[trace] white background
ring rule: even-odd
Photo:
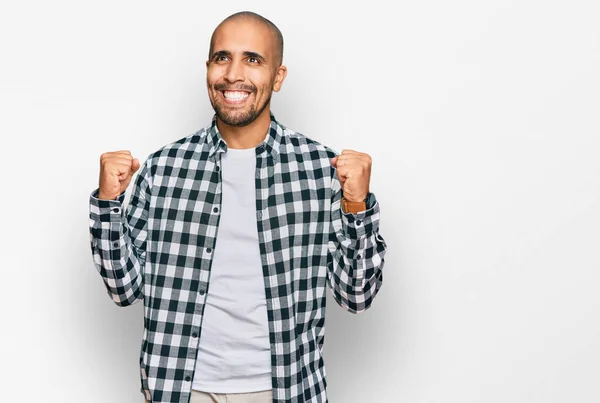
[[[143,325],[141,303],[125,309],[112,304],[92,263],[88,229],[88,196],[97,186],[100,153],[126,148],[139,158],[208,124],[212,114],[205,87],[205,63],[211,31],[227,14],[246,9],[261,13],[279,26],[285,36],[285,63],[290,71],[282,91],[273,97],[273,112],[282,123],[339,151],[345,147],[369,153],[374,158],[371,187],[381,204],[381,232],[388,244],[383,287],[370,311],[352,316],[328,298],[325,356],[331,403],[386,402],[510,403],[600,402],[600,118],[600,7],[598,1],[370,1],[365,3],[233,1],[224,2],[72,1],[3,2],[0,8],[0,112],[2,205],[0,366],[2,402],[140,402],[138,360]]]

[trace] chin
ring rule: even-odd
[[[253,122],[258,116],[254,111],[254,108],[250,107],[249,109],[241,110],[230,113],[226,112],[229,108],[225,105],[212,105],[218,118],[224,123],[231,126],[240,127],[246,126]]]
[[[217,113],[218,118],[228,125],[237,127],[241,127],[246,126],[253,122],[256,118],[256,116],[247,116],[246,114],[242,115],[233,115],[229,114]]]

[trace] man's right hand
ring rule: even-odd
[[[107,200],[114,200],[127,189],[132,177],[140,167],[140,163],[137,159],[132,157],[131,153],[126,150],[120,151],[103,153],[100,158],[100,165],[99,188],[98,199]]]

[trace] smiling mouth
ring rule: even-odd
[[[226,101],[231,102],[241,102],[248,98],[250,94],[250,93],[243,91],[229,91],[225,90],[227,91],[221,91]]]

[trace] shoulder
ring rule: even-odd
[[[307,177],[311,178],[319,183],[318,188],[324,190],[331,188],[335,190],[338,179],[336,170],[331,163],[331,159],[339,155],[333,149],[312,137],[286,127],[279,124],[283,140],[281,150],[287,157],[279,159],[285,164],[288,163],[287,169],[291,171],[298,170],[305,172]],[[328,193],[326,192],[321,196],[329,198]]]
[[[163,146],[149,155],[149,159],[155,160],[155,161],[165,157],[174,157],[192,150],[196,149],[198,145],[204,142],[210,126],[207,126],[200,129],[195,132]]]
[[[201,146],[205,141],[210,125],[208,125],[200,129],[193,133],[172,142],[166,144],[148,155],[145,164],[144,164],[150,175],[153,175],[158,167],[173,166],[177,165],[176,160],[180,160],[186,158],[190,158],[194,153],[201,152]]]
[[[332,149],[319,141],[300,132],[296,131],[284,126],[279,123],[279,125],[283,131],[283,137],[285,140],[285,144],[284,148],[285,152],[298,154],[304,154],[308,153],[312,159],[326,159],[328,160],[334,157],[338,154]]]

